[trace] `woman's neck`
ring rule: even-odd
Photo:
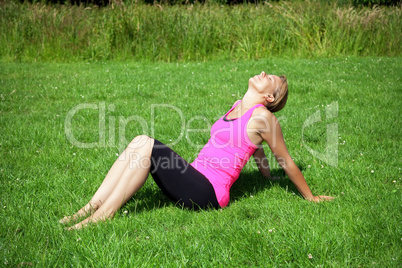
[[[242,108],[250,108],[258,104],[262,104],[265,105],[263,96],[255,92],[248,90],[243,97],[241,102]]]

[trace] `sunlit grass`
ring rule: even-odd
[[[172,266],[261,266],[330,267],[361,266],[396,267],[400,264],[401,222],[401,135],[401,71],[400,58],[339,58],[316,60],[285,60],[197,63],[164,63],[150,64],[128,63],[28,64],[0,64],[0,71],[0,193],[0,265],[13,267],[27,263],[39,266]],[[248,78],[262,70],[272,73],[288,75],[290,93],[287,107],[277,115],[280,119],[289,151],[304,174],[314,193],[332,195],[337,198],[331,203],[313,204],[303,200],[289,180],[272,184],[262,179],[252,161],[247,165],[232,190],[231,203],[226,209],[195,212],[181,209],[170,202],[150,179],[139,193],[119,211],[113,220],[76,232],[68,232],[56,221],[64,215],[73,213],[88,201],[127,142],[139,134],[151,135],[165,143],[172,143],[172,147],[190,162],[208,138],[208,132],[192,132],[187,129],[203,129],[224,113],[246,91]],[[334,167],[312,156],[306,146],[320,152],[325,151],[327,124],[338,124],[338,164]],[[73,136],[81,142],[99,142],[94,148],[77,148],[66,136],[65,122],[69,111],[81,104],[96,105],[97,109],[89,108],[77,111],[72,120]],[[303,130],[303,123],[319,110],[322,121]],[[336,118],[326,118],[326,106],[336,102],[339,108]],[[284,175],[266,146],[266,151],[275,175]],[[103,106],[104,112],[105,131],[99,135],[99,112]],[[127,124],[123,134],[119,123],[133,116],[138,116]],[[141,125],[139,117],[143,119],[146,127]]]

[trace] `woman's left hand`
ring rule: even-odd
[[[268,177],[268,180],[272,182],[277,182],[281,180],[282,180],[282,178],[278,176],[270,177],[272,176]]]

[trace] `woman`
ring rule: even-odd
[[[288,94],[286,76],[268,75],[264,72],[249,79],[248,90],[242,100],[236,102],[230,110],[211,127],[211,137],[193,163],[189,164],[169,148],[157,140],[144,135],[136,137],[114,163],[100,187],[90,201],[73,216],[63,218],[60,222],[67,223],[89,214],[89,217],[67,229],[79,229],[92,222],[113,217],[116,211],[125,203],[144,185],[150,172],[154,179],[163,192],[177,203],[190,208],[205,208],[211,206],[217,208],[227,206],[230,198],[229,193],[231,187],[252,154],[255,158],[258,168],[264,177],[271,179],[269,165],[261,145],[263,141],[267,142],[276,159],[304,198],[310,201],[331,200],[331,196],[314,196],[311,191],[298,167],[294,163],[287,150],[279,123],[273,113],[279,111],[285,106]]]

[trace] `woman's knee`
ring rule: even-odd
[[[150,145],[148,144],[153,143],[153,138],[150,137],[146,135],[140,135],[138,136],[137,136],[131,141],[129,145],[131,145],[137,148],[147,145]]]
[[[154,142],[154,139],[146,135],[139,135],[132,140],[128,146],[131,149],[133,149],[137,151],[140,150],[145,150],[147,151],[152,150]]]
[[[128,148],[130,163],[130,168],[137,167],[145,167],[149,168],[151,163],[150,158],[152,154],[153,145],[154,143],[154,139],[150,137],[145,135],[142,135],[135,137],[129,145]]]

